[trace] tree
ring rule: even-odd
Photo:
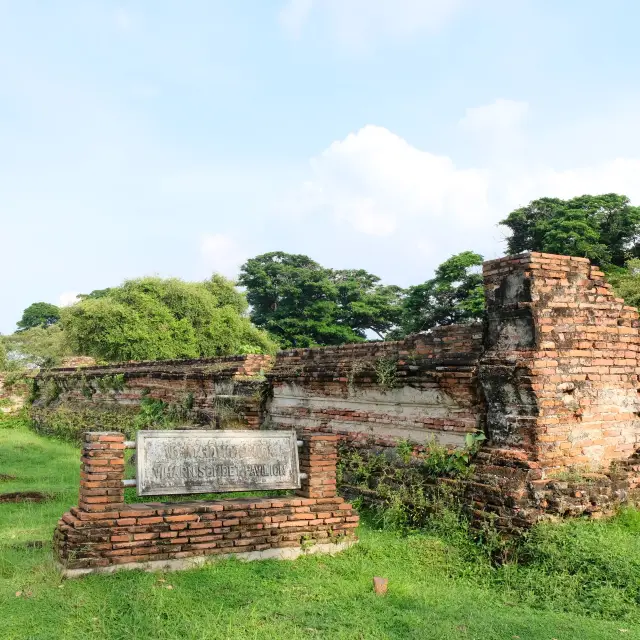
[[[640,207],[631,206],[630,201],[626,196],[615,194],[606,194],[597,196],[585,195],[568,200],[553,198],[543,198],[533,201],[526,206],[513,211],[500,223],[510,229],[512,234],[507,241],[509,254],[514,254],[526,251],[537,251],[589,258],[606,268],[612,265],[622,267],[629,258],[640,257]]]
[[[65,356],[73,354],[67,342],[65,333],[60,324],[57,323],[49,326],[38,326],[28,329],[18,331],[11,335],[2,337],[7,354],[6,364],[8,369],[45,368],[59,366]]]
[[[0,371],[6,371],[8,368],[8,356],[7,351],[4,340],[4,337],[0,335]]]
[[[436,268],[435,277],[420,285],[410,287],[403,303],[402,333],[407,334],[425,331],[439,325],[446,325],[476,320],[481,318],[485,307],[483,279],[477,268],[482,265],[483,257],[469,250],[453,256]]]
[[[640,259],[636,258],[628,261],[625,269],[615,268],[608,273],[608,280],[613,287],[617,295],[624,298],[626,304],[637,308],[640,307]]]
[[[382,286],[378,277],[363,270],[333,270],[325,268],[307,256],[275,251],[250,259],[242,266],[239,283],[246,287],[253,322],[268,331],[284,347],[307,347],[317,345],[333,345],[366,340],[366,330],[374,331],[381,337],[392,328],[399,318],[401,289],[397,287]]]
[[[60,309],[55,305],[44,302],[37,302],[32,304],[24,310],[21,320],[17,324],[19,331],[30,329],[36,327],[47,327],[59,321],[60,317]]]
[[[366,336],[366,331],[373,331],[381,340],[399,323],[401,316],[401,302],[404,295],[404,289],[394,285],[380,285],[380,278],[361,269],[359,270],[343,270],[329,271],[329,276],[336,287],[340,322],[349,325],[363,340]]]
[[[62,323],[73,352],[111,361],[191,358],[248,353],[272,353],[277,348],[265,332],[253,326],[246,315],[247,303],[245,298],[230,281],[217,275],[201,283],[187,282],[177,279],[145,278],[126,281],[122,285],[83,296],[80,302],[63,310]]]

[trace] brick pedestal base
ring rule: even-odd
[[[311,434],[300,436],[304,443],[300,453],[301,469],[307,476],[296,496],[168,503],[124,504],[122,491],[124,435],[115,433],[91,433],[86,436],[81,477],[80,506],[73,508],[61,518],[55,531],[54,548],[68,575],[140,565],[144,568],[181,568],[192,564],[188,560],[205,556],[239,554],[248,559],[263,557],[293,557],[299,553],[330,552],[342,549],[356,540],[355,531],[360,517],[335,491],[336,436]]]

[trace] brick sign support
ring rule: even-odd
[[[70,577],[92,572],[108,572],[120,568],[138,568],[157,570],[187,568],[201,563],[211,556],[226,556],[233,554],[247,560],[266,558],[293,558],[304,553],[335,553],[356,542],[355,530],[359,519],[352,506],[336,495],[337,436],[311,433],[299,436],[303,443],[300,452],[300,472],[306,474],[295,496],[164,503],[157,502],[124,504],[124,435],[116,432],[91,432],[86,434],[82,454],[79,505],[63,515],[55,530],[54,547],[66,575]]]

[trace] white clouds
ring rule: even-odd
[[[300,37],[304,28],[316,17],[327,24],[330,31],[338,41],[350,48],[364,48],[379,38],[389,37],[398,38],[408,36],[420,31],[438,29],[451,19],[462,5],[463,0],[288,0],[279,15],[281,25],[292,37]]]
[[[515,202],[514,206],[525,204],[530,200],[544,196],[567,199],[585,194],[601,194],[614,192],[627,195],[635,205],[640,201],[640,158],[619,158],[592,166],[585,166],[562,170],[546,167],[530,173],[522,173],[505,185],[505,191],[510,201]]]
[[[329,145],[327,149],[311,159],[308,177],[287,204],[290,220],[325,228],[328,236],[351,238],[352,246],[362,242],[386,248],[392,260],[434,267],[451,254],[467,249],[477,250],[488,258],[500,255],[505,251],[501,242],[508,232],[496,224],[515,208],[543,196],[566,198],[582,195],[615,192],[627,195],[636,203],[640,202],[640,157],[605,159],[597,164],[581,163],[580,153],[574,153],[572,166],[559,165],[550,143],[543,145],[542,161],[532,161],[528,152],[539,141],[528,129],[529,105],[523,101],[497,100],[491,104],[468,109],[459,124],[461,131],[474,139],[485,150],[472,167],[461,167],[450,157],[420,149],[383,127],[368,125]],[[386,260],[378,256],[381,266]]]
[[[237,277],[240,265],[246,260],[247,256],[246,251],[231,237],[225,234],[216,233],[202,235],[200,246],[201,254],[207,268],[214,272],[222,274],[229,278],[233,278]]]
[[[79,292],[75,291],[68,291],[60,294],[58,300],[58,306],[62,307],[66,307],[75,304],[79,300],[78,296]]]
[[[323,153],[311,160],[312,177],[302,188],[294,205],[301,211],[318,215],[327,215],[342,224],[346,224],[363,233],[381,236],[390,235],[408,220],[430,220],[436,224],[444,223],[445,219],[474,226],[480,224],[487,211],[487,185],[485,177],[478,170],[462,170],[456,167],[450,158],[433,154],[418,149],[383,127],[369,125],[332,144]]]

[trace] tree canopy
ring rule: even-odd
[[[67,342],[65,333],[60,324],[57,323],[49,326],[38,326],[28,329],[18,331],[11,335],[1,337],[0,352],[4,347],[5,353],[4,369],[22,369],[35,367],[46,368],[59,366],[65,356],[73,354]]]
[[[640,256],[640,207],[632,206],[627,196],[615,194],[585,195],[568,200],[553,198],[543,198],[533,201],[526,206],[512,211],[500,224],[509,228],[513,234],[507,239],[508,252],[512,254],[528,251],[537,251],[567,255],[586,257],[605,267],[612,265],[622,267],[628,259]]]
[[[145,360],[205,357],[249,353],[272,353],[276,346],[266,333],[253,326],[246,315],[247,303],[244,295],[237,290],[233,283],[215,274],[211,279],[201,282],[185,282],[175,278],[165,279],[150,277],[125,281],[121,286],[102,290],[83,296],[79,302],[63,310],[62,325],[73,353],[87,355],[109,361]]]
[[[469,251],[465,251],[448,259],[437,268],[434,277],[422,284],[410,287],[403,302],[402,319],[402,333],[407,334],[425,331],[439,325],[446,325],[481,319],[485,306],[483,279],[478,267],[482,266],[483,258],[480,254]]]
[[[60,320],[60,309],[55,305],[44,302],[37,302],[32,304],[24,310],[22,317],[17,324],[19,330],[25,330],[37,327],[46,327],[56,323]]]
[[[265,329],[284,347],[304,347],[316,345],[332,345],[365,340],[368,329],[382,338],[399,322],[402,291],[400,287],[382,285],[378,277],[363,270],[332,270],[322,266],[307,256],[273,251],[250,259],[242,266],[239,281],[247,290],[247,298],[251,306],[251,318],[256,325]]]
[[[608,274],[608,280],[613,287],[617,295],[624,298],[626,304],[637,308],[640,307],[640,259],[636,258],[627,261],[625,269],[612,269]]]

